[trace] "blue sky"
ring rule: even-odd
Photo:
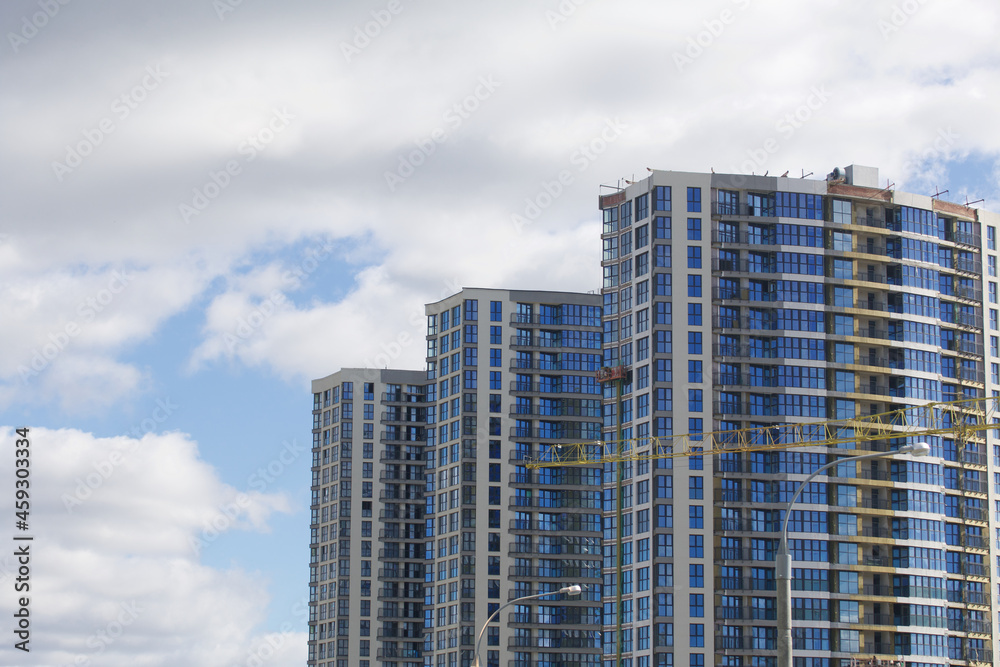
[[[192,0],[76,3],[13,0],[0,7],[5,42],[0,50],[0,136],[0,443],[20,424],[36,429],[37,534],[47,545],[37,561],[38,649],[26,657],[0,645],[1,664],[242,665],[269,643],[280,646],[266,664],[284,667],[305,661],[305,624],[295,605],[307,593],[309,456],[288,457],[286,442],[309,447],[311,379],[386,357],[395,367],[422,367],[422,307],[465,286],[589,290],[600,288],[597,194],[646,169],[824,174],[852,163],[879,167],[881,180],[903,190],[1000,208],[997,31],[1000,8],[973,0],[944,3],[841,2],[821,5],[760,0],[599,2],[594,0],[454,4],[362,2]],[[93,640],[131,600],[146,609],[98,658]],[[0,509],[6,504],[12,461],[0,456]],[[64,502],[86,478],[96,482],[76,507]],[[256,484],[255,471],[273,464],[282,470],[273,481]],[[0,614],[14,603],[3,591]],[[189,544],[212,535],[196,553]]]

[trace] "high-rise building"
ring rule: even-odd
[[[419,371],[345,369],[313,382],[313,423],[310,574],[309,664],[362,666],[397,661],[422,665],[424,561],[424,454],[427,402],[427,374]]]
[[[581,596],[556,595],[512,605],[485,630],[480,664],[499,667],[501,648],[514,665],[601,665],[601,472],[599,467],[527,471],[523,459],[543,455],[554,444],[598,439],[601,434],[601,391],[594,375],[602,363],[600,295],[557,292],[467,289],[427,307],[427,371],[345,369],[313,383],[313,474],[309,664],[322,666],[469,667],[479,630],[503,602],[579,584],[584,590]]]
[[[497,607],[515,598],[580,584],[582,597],[557,595],[509,607],[486,630],[480,659],[492,667],[702,667],[709,665],[775,667],[778,638],[776,560],[781,522],[799,484],[819,467],[853,456],[884,452],[886,457],[837,464],[808,484],[788,515],[794,667],[853,667],[861,661],[917,667],[991,664],[1000,588],[1000,431],[921,437],[931,450],[923,459],[890,454],[915,438],[637,460],[620,464],[528,469],[525,459],[549,456],[553,444],[628,441],[639,451],[650,438],[698,446],[700,434],[859,417],[940,401],[1000,395],[996,214],[881,186],[876,169],[853,165],[822,180],[654,171],[644,180],[602,198],[602,294],[469,289],[427,306],[427,368],[420,371],[345,369],[313,383],[313,487],[309,664],[321,667],[466,667],[472,663],[477,633]]]
[[[699,433],[862,416],[929,402],[998,395],[997,215],[881,186],[876,169],[852,165],[821,180],[655,171],[646,179],[602,198],[604,367],[625,366],[631,373],[621,404],[623,438],[671,437]],[[792,559],[792,635],[795,667],[851,667],[854,659],[900,661],[909,667],[991,662],[997,575],[991,565],[990,494],[1000,490],[1000,443],[990,431],[961,440],[948,435],[922,438],[932,447],[929,458],[885,458],[839,465],[809,484],[790,513],[788,544]],[[784,509],[806,475],[839,458],[895,449],[908,441],[902,438],[785,450],[642,461],[624,464],[624,570],[619,609],[615,560],[604,561],[605,654],[623,648],[625,665],[774,667],[777,648],[775,558]],[[617,398],[606,394],[605,440],[617,437]],[[605,500],[617,491],[613,465],[605,469]]]

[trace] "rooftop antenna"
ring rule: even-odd
[[[618,191],[622,190],[623,189],[619,186],[614,186],[602,184],[598,184],[600,188],[606,188]]]
[[[972,204],[981,203],[985,201],[985,199],[981,198],[970,202],[966,196],[966,201],[965,206],[969,208]]]
[[[947,189],[943,191],[937,191],[935,195],[932,195],[932,199],[939,198],[941,194],[942,195],[947,193],[950,191]],[[934,187],[937,189],[937,186]]]
[[[784,178],[788,176],[789,172],[787,169],[781,176],[781,178]]]
[[[803,176],[799,177],[803,179],[809,176],[813,175],[813,172],[809,172],[807,175],[804,171],[804,169],[802,169],[802,175]]]

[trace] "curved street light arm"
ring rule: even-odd
[[[511,605],[523,601],[565,593],[568,594],[579,594],[583,589],[578,585],[574,585],[559,589],[559,590],[516,598],[505,603],[492,613],[482,627],[477,638],[473,663],[471,667],[479,667],[479,654],[482,639],[487,627],[502,610]]]
[[[841,463],[889,457],[899,454],[911,454],[915,456],[923,456],[929,453],[930,447],[925,443],[915,443],[890,451],[842,458],[831,462],[818,468],[801,482],[786,507],[781,529],[776,557],[777,624],[778,628],[777,647],[778,658],[776,667],[792,667],[791,610],[791,594],[790,590],[791,570],[791,559],[788,549],[787,531],[789,518],[794,504],[808,483],[821,473]]]

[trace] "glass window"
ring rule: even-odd
[[[660,216],[655,219],[654,226],[654,239],[671,239],[671,217],[664,217]]]
[[[688,333],[688,350],[689,354],[702,354],[703,350],[702,333],[692,331]]]
[[[838,200],[834,199],[832,203],[832,207],[833,221],[842,224],[851,224],[851,201]]]
[[[687,268],[702,268],[702,248],[697,246],[688,246],[687,253]]]
[[[834,343],[834,361],[844,363],[855,364],[854,345],[850,343]]]
[[[635,233],[635,247],[638,249],[647,246],[649,242],[649,224],[637,226]]]
[[[738,215],[739,193],[736,191],[718,190],[718,213],[721,215]],[[726,241],[727,239],[720,238],[719,241]],[[735,243],[735,237],[730,241]],[[720,233],[722,228],[720,224]]]
[[[859,623],[859,601],[841,600],[838,603],[838,621],[844,623]]]
[[[649,194],[643,194],[635,199],[635,220],[638,222],[649,216]]]
[[[688,218],[687,223],[687,236],[688,240],[701,240],[701,218]]]
[[[832,250],[851,251],[853,250],[851,233],[845,232],[839,232],[835,231],[831,233]]]
[[[702,325],[702,305],[698,303],[688,303],[688,322],[689,326],[698,326]]]
[[[671,186],[654,186],[654,211],[658,212],[671,210]]]
[[[697,389],[689,389],[689,412],[703,412],[703,390]]]
[[[632,201],[623,203],[620,207],[620,220],[622,228],[628,227],[632,221]]]
[[[833,289],[833,306],[852,307],[854,306],[853,297],[853,289],[849,287],[843,287],[835,286]]]
[[[692,274],[688,276],[688,296],[697,298],[702,296],[702,276]]]
[[[853,264],[852,260],[846,259],[832,259],[832,277],[844,279],[853,279]]]
[[[701,188],[697,187],[687,187],[687,208],[688,212],[702,212],[701,203]]]

